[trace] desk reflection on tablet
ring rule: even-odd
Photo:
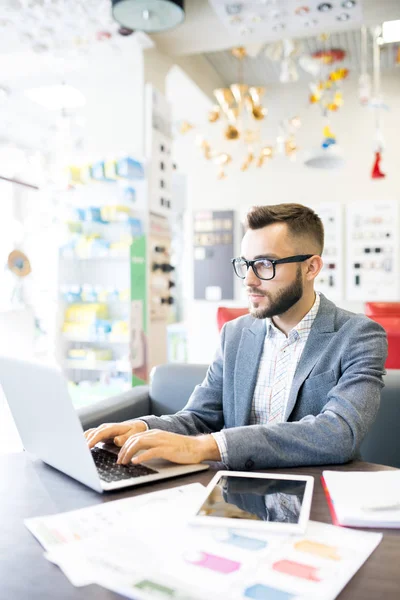
[[[269,521],[283,523],[298,523],[306,485],[305,481],[270,479],[230,477],[223,476],[207,498],[200,509],[198,515],[211,517]]]

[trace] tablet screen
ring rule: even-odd
[[[221,476],[215,486],[211,489],[209,494],[198,511],[197,516],[261,521],[266,521],[278,523],[299,523],[300,515],[307,481],[291,479],[267,479],[251,477],[245,477]]]

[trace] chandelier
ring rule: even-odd
[[[208,121],[213,127],[220,126],[220,140],[215,140],[215,135],[210,135],[213,141],[208,140],[203,134],[198,135],[196,141],[205,159],[213,162],[218,168],[218,179],[226,178],[226,167],[231,164],[239,165],[239,169],[243,172],[254,166],[260,168],[275,155],[281,154],[294,159],[297,149],[295,131],[300,125],[300,119],[296,117],[282,120],[279,124],[277,137],[272,143],[265,140],[263,134],[263,128],[269,111],[263,102],[266,90],[264,86],[249,86],[243,82],[242,69],[243,59],[248,56],[245,47],[232,48],[232,55],[238,60],[239,68],[238,83],[234,83],[228,87],[215,89],[213,93],[217,102],[208,113]],[[180,126],[180,133],[185,134],[197,128],[192,124],[184,120]],[[217,133],[213,130],[212,134]]]

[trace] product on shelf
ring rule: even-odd
[[[94,286],[90,284],[83,284],[82,286],[78,285],[63,285],[60,289],[62,296],[67,303],[79,303],[83,302],[94,303],[104,303],[117,301],[118,302],[128,302],[130,298],[130,288],[105,288],[101,286]]]
[[[68,176],[71,185],[83,185],[92,182],[115,182],[119,179],[136,180],[140,180],[144,178],[144,169],[142,163],[131,157],[127,156],[115,160],[99,161],[92,164],[76,165],[72,165],[68,167]]]
[[[73,304],[67,307],[65,313],[65,317],[66,321],[70,322],[87,323],[91,323],[98,319],[107,319],[109,315],[108,310],[107,304],[101,303],[91,303],[89,304]]]
[[[93,348],[87,347],[85,348],[70,348],[67,353],[67,357],[72,360],[80,360],[89,362],[106,361],[113,361],[113,354],[111,349],[107,348]]]

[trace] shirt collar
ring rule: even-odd
[[[315,300],[313,305],[307,314],[303,318],[289,333],[289,336],[292,332],[296,332],[298,337],[307,337],[315,319],[320,305],[320,296],[317,291],[315,294]],[[266,337],[269,337],[273,333],[282,333],[274,324],[271,318],[265,318],[266,326]]]

